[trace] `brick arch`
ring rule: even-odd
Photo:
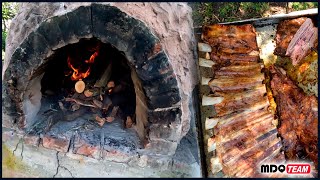
[[[112,6],[97,4],[93,4],[90,6],[82,6],[75,10],[63,15],[51,17],[42,22],[36,30],[30,33],[13,54],[11,58],[10,63],[4,74],[3,84],[4,92],[8,96],[3,96],[3,101],[8,102],[12,101],[15,103],[7,103],[3,106],[10,115],[16,114],[18,124],[24,120],[23,115],[22,99],[28,86],[28,82],[35,76],[34,72],[46,62],[48,57],[56,50],[68,44],[76,43],[82,38],[90,38],[95,37],[105,43],[109,43],[116,47],[119,51],[123,51],[126,55],[128,60],[134,68],[143,88],[143,92],[147,100],[148,116],[152,115],[150,122],[156,122],[154,129],[160,127],[160,124],[167,124],[171,122],[179,122],[181,112],[178,103],[180,100],[179,89],[177,84],[177,80],[167,56],[158,39],[144,23],[127,15],[127,14]],[[165,112],[167,113],[158,113],[156,109],[172,107],[174,109]],[[172,134],[168,132],[169,137]]]

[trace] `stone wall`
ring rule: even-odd
[[[164,84],[173,82],[174,89],[173,94],[166,94],[150,100],[149,107],[153,110],[148,112],[148,120],[151,124],[148,135],[151,140],[145,148],[156,154],[142,152],[129,158],[135,158],[138,164],[159,163],[169,164],[170,168],[174,166],[179,166],[179,161],[173,162],[172,157],[176,155],[175,150],[179,149],[186,150],[180,142],[188,132],[192,132],[193,150],[196,155],[188,154],[185,159],[198,158],[197,165],[199,162],[196,130],[195,125],[196,117],[193,91],[198,81],[196,59],[195,42],[192,25],[191,8],[185,3],[22,3],[19,12],[12,22],[9,32],[6,45],[6,53],[2,77],[4,81],[3,94],[3,127],[11,128],[10,133],[24,135],[19,129],[14,130],[13,122],[23,122],[19,119],[10,119],[12,114],[21,114],[21,112],[12,110],[11,104],[21,104],[21,94],[17,93],[16,98],[11,98],[6,95],[18,92],[24,92],[28,86],[22,83],[30,79],[35,69],[26,69],[31,64],[41,64],[44,60],[52,55],[55,50],[68,44],[78,42],[80,38],[89,38],[102,32],[105,24],[91,33],[90,23],[99,22],[94,18],[90,19],[86,14],[90,14],[91,7],[95,7],[95,10],[114,7],[127,14],[122,18],[132,18],[141,21],[151,32],[150,37],[155,36],[156,40],[151,49],[151,53],[146,55],[151,63],[147,64],[136,64],[142,69],[137,71],[139,78],[149,78],[144,73],[149,74],[156,65],[158,69],[156,73],[165,74],[169,81]],[[64,154],[82,155],[99,159],[101,155],[100,149],[88,145],[89,153],[80,148],[83,144],[78,137],[68,136],[68,141],[57,141],[49,136],[34,136],[30,134],[24,138],[24,142],[43,152],[43,147],[52,149]],[[76,18],[80,24],[79,28],[67,24],[65,28],[73,28],[74,35],[70,35],[66,41],[65,35],[69,32],[60,28],[64,23],[58,26],[53,26],[51,22],[58,23],[62,19]],[[157,83],[163,83],[150,81],[154,84],[146,91],[146,95],[150,97],[155,93],[161,91],[162,85],[157,88]],[[115,42],[117,48],[125,52],[133,48],[120,41]],[[110,161],[115,161],[120,154],[111,155],[110,151],[104,156]],[[135,62],[138,58],[131,52],[126,54],[129,61]],[[126,30],[125,25],[120,28],[109,29],[108,32]],[[58,36],[45,34],[48,30],[58,32]],[[76,142],[74,149],[68,148],[71,139]],[[167,152],[167,157],[158,156],[156,152]],[[82,14],[78,16],[72,15],[74,11],[80,9]],[[100,35],[101,41],[108,41],[109,36]],[[35,59],[35,62],[28,61],[29,57]],[[21,86],[12,91],[17,83]],[[140,31],[136,31],[136,37],[139,36]],[[40,43],[44,46],[33,46]],[[30,51],[42,53],[28,53]],[[142,84],[145,88],[149,84]],[[157,105],[151,103],[157,101]],[[45,41],[41,41],[46,36]],[[17,69],[22,70],[17,73]],[[190,130],[190,126],[195,127]]]
[[[179,92],[181,99],[178,106],[181,106],[181,127],[179,139],[181,139],[188,131],[190,127],[190,118],[195,118],[192,106],[193,106],[191,93],[197,83],[197,73],[195,55],[195,42],[192,29],[191,8],[184,3],[101,3],[117,7],[122,11],[146,24],[154,35],[159,38],[160,45],[168,57],[178,82]],[[44,22],[51,17],[64,15],[65,13],[70,12],[82,6],[90,6],[92,3],[50,3],[50,5],[47,3],[22,3],[20,10],[12,22],[7,41],[5,61],[3,69],[3,76],[9,64],[13,54],[25,39]],[[65,43],[63,39],[51,49],[53,50],[64,46],[68,43],[78,40],[76,36],[75,39]],[[162,114],[171,113],[172,106],[168,110],[160,108],[155,110]],[[47,52],[44,56],[49,57],[53,52]],[[90,37],[90,35],[83,35],[83,37]],[[59,29],[54,29],[58,31]]]

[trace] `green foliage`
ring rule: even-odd
[[[263,2],[241,2],[240,5],[240,9],[242,9],[246,15],[252,17],[250,18],[257,17],[261,17],[265,11],[267,11],[269,8],[269,3]]]
[[[220,7],[218,13],[222,20],[227,22],[237,20],[240,18],[236,17],[237,13],[237,12],[239,9],[239,3],[237,2],[228,2],[230,3],[225,3],[224,5]]]
[[[16,3],[6,2],[2,2],[2,19],[4,20],[8,20],[13,18],[17,12],[17,5]]]
[[[193,17],[195,26],[200,26],[208,24],[212,24],[222,22],[227,22],[240,20],[254,18],[266,17],[275,13],[275,15],[278,10],[281,13],[308,9],[313,8],[318,8],[318,2],[287,2],[289,3],[283,2],[208,2],[204,3],[189,3],[193,10]],[[275,12],[272,8],[276,9]]]
[[[18,3],[4,2],[2,2],[2,50],[4,53],[5,49],[5,42],[7,35],[7,33],[9,25],[10,20],[15,16],[18,10]]]
[[[193,13],[193,17],[196,25],[197,24],[209,24],[221,22],[227,22],[257,17],[262,17],[264,12],[268,10],[269,8],[269,3],[267,2],[211,2],[207,3],[194,3],[190,6],[194,9]]]
[[[318,2],[292,2],[292,9],[296,11],[309,9],[312,8],[317,8],[318,6]]]

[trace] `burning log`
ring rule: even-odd
[[[81,93],[84,91],[85,87],[85,83],[81,80],[80,80],[75,84],[75,88],[76,92]]]

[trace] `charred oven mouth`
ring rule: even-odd
[[[124,53],[119,51],[110,44],[103,43],[94,37],[90,39],[81,39],[77,44],[71,44],[57,50],[51,57],[47,59],[46,63],[40,66],[35,73],[28,88],[30,93],[28,93],[30,101],[32,101],[32,96],[41,103],[37,105],[31,106],[25,108],[27,116],[34,117],[33,120],[28,120],[27,129],[34,129],[35,125],[37,133],[48,134],[55,136],[64,136],[67,132],[76,133],[80,132],[89,134],[93,132],[99,133],[100,131],[104,131],[104,136],[109,136],[114,139],[118,139],[116,143],[123,143],[130,148],[135,147],[141,147],[141,139],[144,138],[139,136],[135,127],[137,119],[135,114],[136,110],[136,98],[135,87],[139,85],[139,80],[134,69],[127,59]],[[121,140],[126,139],[126,141]]]

